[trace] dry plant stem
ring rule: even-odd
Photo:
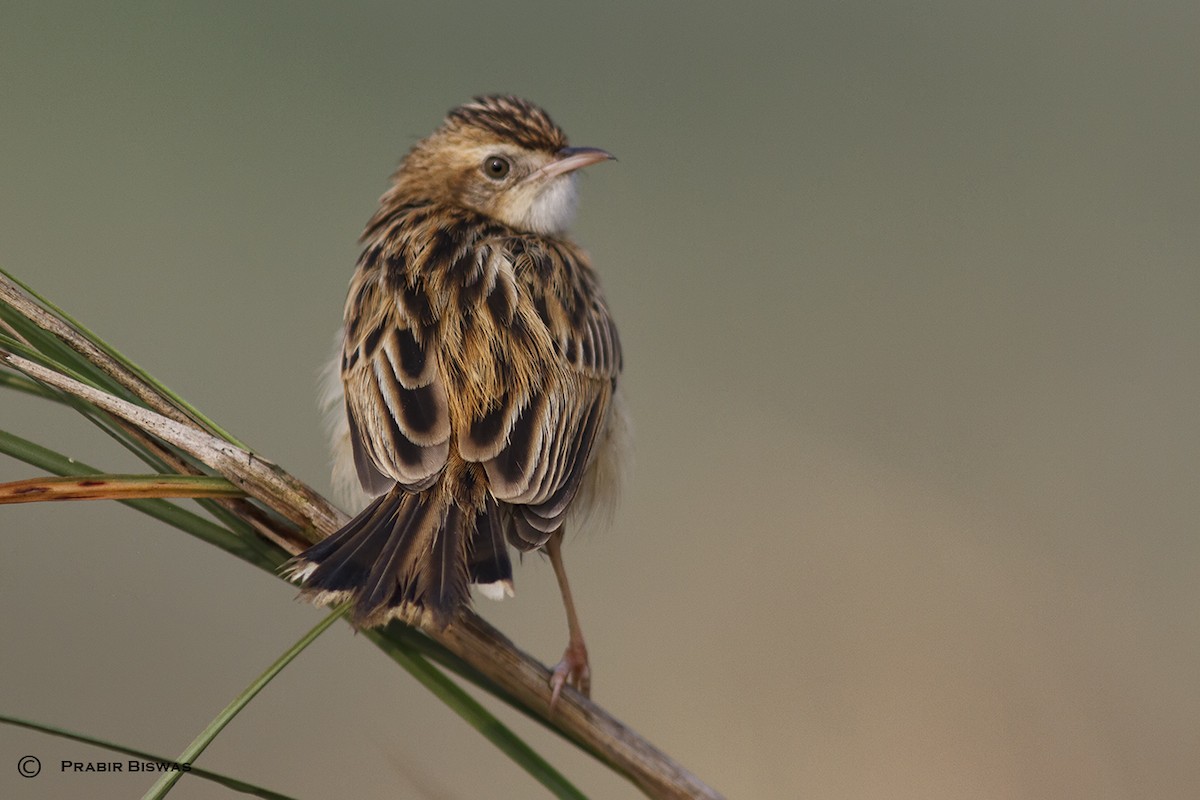
[[[628,777],[650,798],[719,800],[722,796],[672,759],[597,705],[570,687],[565,687],[551,714],[549,690],[550,671],[516,647],[502,634],[473,612],[467,612],[443,633],[428,633],[469,664],[485,674],[515,698],[551,722],[559,731]]]
[[[207,490],[203,490],[193,485],[183,485],[166,478],[150,478],[138,476],[136,480],[114,480],[107,478],[38,478],[0,484],[0,504],[6,504],[49,501],[105,499],[115,500],[178,497],[229,497],[235,490],[222,480],[223,487],[214,486]]]
[[[548,670],[469,610],[444,631],[425,631],[532,711],[551,722],[552,726],[629,778],[651,798],[717,798],[721,796],[629,728],[571,688],[565,688],[551,713]],[[308,499],[313,490],[298,493],[293,486],[300,483],[270,463],[199,429],[193,422],[182,423],[123,400],[13,354],[0,351],[0,362],[20,371],[45,384],[77,396],[195,457],[251,496],[320,534],[316,538],[332,534],[348,519],[322,499],[316,505]],[[304,547],[289,540],[279,544],[292,555]]]
[[[301,536],[301,532],[283,520],[271,517],[258,506],[242,498],[218,498],[214,501],[221,504],[250,525],[266,539],[290,554],[295,554],[302,551],[311,541]]]
[[[243,519],[268,540],[285,549],[295,548],[290,543],[297,541],[297,531],[278,520],[272,519],[251,503],[241,498],[216,496],[212,500]],[[117,417],[114,421],[145,447],[178,473],[186,475],[202,475],[201,471],[173,451],[145,433],[135,425]]]
[[[0,279],[0,297],[96,364],[162,414],[128,402],[8,352],[0,351],[0,364],[10,366],[39,381],[83,399],[199,460],[248,494],[305,528],[303,536],[316,540],[334,532],[348,519],[315,491],[271,463],[208,433],[157,393],[69,327],[26,298],[5,280]],[[590,700],[568,687],[550,712],[549,671],[471,611],[464,611],[460,618],[444,631],[426,630],[428,634],[488,678],[532,712],[540,715],[560,732],[625,775],[651,798],[718,798],[722,796]],[[295,537],[268,536],[293,556],[305,547]],[[258,513],[256,527],[265,532],[273,527]],[[246,504],[245,500],[230,499],[224,502]]]
[[[281,520],[271,518],[258,507],[240,497],[222,497],[218,496],[211,499],[244,520],[269,541],[290,552],[298,546],[302,549],[310,542],[299,537],[297,530]],[[133,437],[165,463],[177,472],[186,475],[199,475],[204,474],[199,469],[154,438],[147,435],[134,424],[117,417],[115,421]]]
[[[330,531],[335,529],[340,515],[312,490],[289,476],[284,479],[282,471],[269,462],[204,431],[191,422],[180,422],[97,389],[11,353],[0,352],[0,364],[6,364],[45,384],[69,393],[135,425],[150,434],[190,454],[225,477],[248,494],[266,503],[308,529]]]
[[[131,372],[64,321],[55,316],[40,305],[4,275],[0,275],[0,301],[8,304],[40,328],[52,334],[107,374],[145,403],[147,407],[174,422],[202,433],[253,460],[255,456],[212,436],[155,388]],[[277,477],[268,484],[280,489],[282,496],[302,501],[295,504],[284,504],[278,510],[305,509],[304,518],[293,520],[307,529],[315,528],[317,520],[337,518],[339,513],[322,496],[300,481],[260,459],[258,465],[274,469]],[[260,521],[254,525],[274,541],[284,538],[281,533]],[[130,420],[136,427],[143,427],[135,420]],[[235,504],[245,501],[230,501]]]
[[[42,329],[53,334],[134,394],[150,408],[177,422],[195,424],[192,420],[134,375],[130,374],[122,365],[85,338],[80,336],[72,327],[45,309],[4,277],[0,275],[0,298]]]

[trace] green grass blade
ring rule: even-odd
[[[16,726],[50,735],[91,745],[147,761],[169,762],[165,757],[76,732],[23,719],[0,714],[0,723]],[[214,782],[234,791],[269,800],[295,800],[292,797],[218,773],[193,767],[188,774],[195,777]]]
[[[168,387],[160,382],[139,366],[106,342],[59,307],[38,293],[25,283],[0,267],[0,273],[22,289],[41,305],[62,320],[145,383],[203,425],[216,435],[245,450],[250,451],[249,447],[242,443]]]
[[[173,473],[157,455],[149,450],[109,414],[96,408],[83,400],[44,386],[44,392],[51,393],[53,398],[74,409],[150,467],[161,473]],[[59,363],[51,362],[39,352],[0,334],[0,347],[88,384],[102,389],[100,378],[109,378],[86,361],[83,366],[88,370],[87,374],[75,371]],[[0,374],[40,386],[37,382],[15,373],[0,372]],[[123,388],[118,387],[121,396],[134,401]]]
[[[519,709],[520,705],[499,686],[436,640],[424,634],[418,630],[399,621],[393,621],[384,627],[372,630],[366,637],[390,655],[391,649],[396,647],[416,653],[428,660],[438,664]]]
[[[178,757],[177,762],[181,764],[192,764],[215,738],[238,713],[277,675],[301,652],[344,614],[350,603],[343,603],[300,639],[224,709]],[[142,800],[162,800],[184,773],[180,772],[164,773],[144,796]]]
[[[178,474],[173,468],[160,458],[158,454],[146,448],[142,441],[132,435],[111,415],[92,406],[85,401],[65,394],[60,401],[74,408],[86,419],[156,472],[166,475]],[[215,518],[222,525],[265,553],[269,552],[269,545],[263,542],[254,528],[243,519],[215,501],[197,498],[196,503]],[[183,453],[176,453],[184,460],[201,470],[205,469],[204,465],[196,463],[194,459]]]
[[[558,797],[575,798],[584,797],[561,774],[434,665],[431,660],[529,713],[485,676],[432,639],[410,629],[401,634],[393,626],[385,632],[369,631],[368,637],[440,699]],[[122,500],[129,505],[159,518],[264,569],[275,571],[287,556],[266,544],[249,525],[235,513],[210,501],[201,501],[226,527],[214,523],[164,500]],[[0,348],[10,349],[60,372],[136,403],[131,391],[59,339],[0,302],[0,319],[5,319],[28,345],[3,333],[0,325]],[[28,286],[0,269],[1,273],[76,334],[94,346],[144,384],[217,435],[238,446],[243,445],[169,389]],[[0,385],[72,404],[95,424],[158,471],[175,472],[105,413],[82,401],[35,389],[35,383],[15,374]],[[336,618],[336,614],[322,623],[226,709],[192,744],[179,761],[198,756],[235,714],[292,658]],[[0,450],[61,475],[93,474],[98,471],[27,441],[0,431]],[[159,782],[147,797],[161,797],[178,779],[178,773]]]
[[[0,388],[15,390],[44,399],[62,403],[66,402],[65,396],[54,390],[21,375],[0,370]]]
[[[52,334],[42,329],[7,304],[0,302],[0,319],[7,323],[16,336],[4,332],[0,337],[0,346],[76,376],[87,376],[80,379],[111,392],[120,392],[120,396],[128,398],[128,392],[113,380]]]
[[[193,535],[265,570],[274,571],[286,560],[286,553],[267,554],[230,531],[169,501],[153,499],[118,501]],[[0,452],[51,473],[64,476],[99,475],[102,471],[0,429]]]
[[[40,349],[35,345],[28,344],[0,332],[0,350],[18,355],[73,378],[90,386],[98,388],[127,400],[131,400],[131,396],[124,387],[116,386],[110,377],[96,369],[88,362],[78,358],[74,352],[64,348],[64,358],[57,358],[49,353],[54,348]]]
[[[174,470],[128,431],[109,414],[78,398],[48,388],[17,373],[0,371],[0,387],[9,387],[55,400],[74,409],[127,450],[153,469],[164,474],[174,474]],[[117,386],[108,376],[89,362],[83,361],[81,366],[86,370],[86,374],[74,370],[60,363],[51,362],[39,352],[0,333],[0,346],[91,385],[110,383],[120,396],[124,395],[132,402],[138,402],[124,387]],[[240,536],[274,563],[273,554],[250,525],[218,504],[207,500],[196,501],[224,526]],[[186,455],[180,455],[188,462],[195,461]]]
[[[73,408],[143,462],[160,473],[170,474],[174,472],[154,453],[146,449],[140,441],[131,435],[107,413],[96,409],[84,401],[45,386],[20,374],[0,370],[0,388],[9,388],[58,402]],[[249,540],[257,541],[257,535],[252,526],[220,504],[198,499],[199,504],[223,525]],[[79,380],[95,384],[109,377],[88,362],[81,364],[88,370],[86,375],[57,363],[47,364]],[[37,351],[30,349],[0,333],[0,345],[28,358],[46,364],[48,360]],[[135,402],[125,389],[114,384],[107,387]],[[182,455],[187,461],[194,461],[186,455]]]
[[[86,401],[44,385],[15,371],[0,370],[0,387],[12,388],[55,400],[74,409],[149,465],[161,472],[170,472],[161,461],[144,447],[107,413],[97,409]],[[88,362],[83,362],[84,372],[80,372],[46,357],[42,352],[4,334],[0,333],[0,351],[7,351],[23,357],[94,387],[107,391],[113,388],[102,385],[108,377]],[[137,402],[123,387],[116,387],[117,395],[132,402]]]
[[[568,800],[586,800],[586,796],[535,751],[478,702],[412,648],[406,646],[376,630],[368,630],[363,633],[432,693],[552,793],[556,797]]]

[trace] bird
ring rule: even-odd
[[[592,671],[561,554],[564,533],[613,508],[626,467],[628,422],[618,385],[624,359],[618,333],[590,258],[566,233],[577,209],[577,170],[615,158],[602,148],[569,146],[566,134],[539,105],[513,95],[485,95],[452,109],[438,128],[408,151],[360,238],[361,250],[347,295],[333,381],[335,478],[350,476],[371,501],[348,524],[289,561],[286,574],[301,585],[301,595],[322,606],[350,601],[352,624],[371,628],[395,619],[444,631],[470,603],[470,583],[493,600],[514,594],[510,547],[521,553],[543,550],[552,563],[566,612],[569,643],[550,677],[551,708],[566,684],[589,695]]]

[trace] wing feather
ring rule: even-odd
[[[378,495],[394,483],[415,492],[430,487],[446,467],[452,440],[463,460],[483,465],[491,495],[499,502],[519,507],[518,528],[533,542],[558,529],[590,463],[593,447],[609,411],[615,380],[622,366],[617,332],[585,255],[571,244],[526,237],[497,237],[475,243],[476,256],[461,255],[454,260],[475,268],[448,270],[443,277],[392,270],[385,279],[379,270],[362,270],[349,295],[343,365],[350,430],[359,478],[366,490]],[[454,551],[459,543],[439,542]]]
[[[395,483],[415,492],[430,487],[445,466],[449,452],[451,421],[446,389],[440,373],[438,352],[422,333],[423,320],[410,318],[405,309],[424,307],[403,292],[387,291],[377,271],[359,271],[349,294],[342,371],[351,438],[357,472],[365,491],[378,495]]]
[[[512,386],[499,404],[472,418],[468,435],[458,445],[463,458],[484,464],[491,493],[500,501],[520,507],[516,527],[520,546],[538,546],[548,534],[558,529],[591,461],[592,448],[608,414],[614,384],[621,367],[621,350],[615,327],[601,296],[595,277],[581,252],[563,242],[547,249],[528,239],[510,247],[504,265],[511,270],[495,282],[496,287],[516,285],[518,310],[511,317],[533,331],[527,336],[508,335],[501,343],[513,362],[534,364],[541,381],[531,386]],[[491,302],[493,306],[507,308],[507,300]]]

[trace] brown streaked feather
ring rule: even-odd
[[[495,457],[505,445],[520,409],[515,406],[505,394],[498,398],[493,408],[487,410],[472,420],[468,429],[458,440],[459,451],[464,459],[476,462],[486,461]]]
[[[413,493],[396,486],[375,500],[342,530],[312,547],[292,562],[291,571],[304,575],[304,592],[314,596],[353,597],[352,619],[356,625],[367,627],[382,623],[403,605],[426,610],[435,626],[445,627],[468,598],[467,551],[479,523],[474,512],[464,510],[444,492],[432,491]],[[500,524],[488,521],[484,527]]]
[[[591,451],[600,430],[603,416],[607,413],[610,397],[606,392],[597,396],[584,417],[579,422],[576,434],[570,437],[560,437],[571,444],[563,447],[556,461],[556,471],[552,479],[545,482],[548,491],[539,492],[537,499],[527,504],[522,510],[530,524],[548,533],[558,528],[569,504],[574,498],[585,471],[590,462]]]
[[[396,514],[402,497],[393,493],[388,493],[376,498],[345,526],[334,534],[312,546],[302,556],[302,561],[317,565],[305,582],[309,587],[323,591],[338,592],[356,590],[365,579],[378,555],[381,543],[372,536],[374,530],[389,524]]]
[[[350,404],[345,402],[345,413],[356,472],[364,491],[369,495],[378,496],[386,492],[395,482],[394,478],[385,474],[376,464],[368,449],[367,443],[351,409]]]
[[[356,610],[360,616],[368,616],[376,610],[391,604],[398,592],[404,592],[400,577],[413,571],[422,559],[421,544],[435,530],[446,510],[430,493],[406,493],[398,502],[390,520],[391,532],[376,557],[369,573],[362,583]]]
[[[505,540],[523,549],[541,546],[560,525],[582,485],[590,498],[593,481],[583,479],[606,437],[621,356],[620,343],[585,253],[562,236],[573,209],[573,188],[549,167],[567,144],[566,136],[541,109],[516,97],[480,97],[452,112],[442,127],[409,151],[363,236],[363,248],[347,298],[341,363],[346,415],[345,433],[361,485],[378,498],[343,530],[296,558],[294,572],[321,603],[352,596],[356,624],[372,625],[421,610],[442,626],[467,602],[469,582],[511,583],[512,569]],[[509,188],[501,190],[483,168],[494,156],[510,160]]]
[[[513,517],[507,528],[507,537],[510,544],[522,551],[529,551],[542,547],[549,539],[551,534],[539,530],[530,525],[523,515],[518,514]]]
[[[621,367],[620,346],[612,320],[598,293],[594,277],[581,251],[565,241],[544,246],[540,240],[520,239],[520,246],[507,243],[521,299],[542,335],[531,337],[532,344],[550,342],[551,350],[535,350],[528,355],[543,362],[545,380],[526,404],[517,405],[509,394],[503,396],[506,403],[472,420],[466,452],[461,440],[458,447],[464,456],[488,453],[503,436],[503,447],[482,461],[488,474],[490,490],[500,500],[524,507],[520,516],[532,527],[545,534],[557,530],[589,464],[592,447],[607,415],[613,382]],[[569,342],[582,340],[590,344],[576,348],[577,357],[568,359]],[[516,352],[522,352],[521,342],[510,342]],[[574,325],[568,309],[576,310]]]
[[[392,481],[411,491],[429,490],[452,459],[483,466],[490,495],[516,511],[508,539],[520,548],[539,547],[560,524],[590,463],[592,447],[608,412],[613,380],[621,369],[620,341],[583,252],[570,243],[496,230],[496,224],[462,211],[455,212],[454,234],[433,223],[413,224],[410,214],[426,220],[426,209],[418,204],[405,213],[391,213],[376,242],[367,246],[348,297],[344,371],[351,434],[360,478],[367,491],[380,494]],[[426,554],[420,565],[411,560],[400,580],[406,601],[427,597],[432,608],[448,600],[462,575],[446,571],[461,562],[471,573],[510,575],[488,526],[475,546],[491,566],[474,566],[455,555],[470,547],[474,528],[450,509],[440,526],[417,526],[427,537],[410,537],[405,546]],[[374,602],[384,596],[386,568],[372,572],[369,596]],[[397,544],[379,557],[393,569],[405,556]]]
[[[426,552],[426,559],[417,575],[411,577],[410,587],[415,590],[415,597],[405,598],[430,610],[436,620],[448,620],[458,611],[467,595],[469,580],[468,560],[471,539],[476,529],[476,518],[474,512],[465,510],[459,504],[450,504],[444,521],[435,532]]]
[[[360,479],[368,492],[378,493],[387,489],[387,479],[417,492],[431,485],[447,462],[451,432],[451,422],[445,387],[439,375],[437,350],[425,342],[432,337],[422,334],[423,313],[414,318],[406,315],[403,294],[389,291],[383,279],[385,263],[388,269],[395,268],[395,261],[364,256],[348,297],[346,333],[343,354],[343,376],[352,443]]]
[[[548,412],[550,398],[543,394],[535,398],[530,405],[524,408],[514,408],[511,414],[514,422],[496,456],[483,462],[488,475],[490,490],[495,497],[506,502],[518,502],[527,489],[538,466],[546,467],[545,451],[549,442],[545,436],[547,429],[545,422]]]
[[[447,119],[448,126],[473,127],[491,134],[501,140],[514,142],[529,149],[556,151],[567,145],[567,137],[543,109],[521,98],[509,95],[476,96],[472,102],[452,110]]]

